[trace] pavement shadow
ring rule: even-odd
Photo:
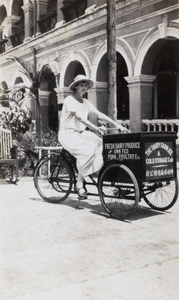
[[[91,213],[97,215],[101,217],[108,218],[112,219],[116,221],[121,221],[126,223],[130,223],[134,221],[140,220],[146,218],[153,217],[159,215],[163,215],[171,212],[165,211],[163,212],[154,210],[148,206],[144,206],[140,204],[137,207],[131,215],[127,218],[123,220],[113,218],[106,212],[105,211],[99,199],[94,198],[90,197],[88,199],[79,201],[75,196],[71,196],[63,202],[54,204],[56,203],[45,202],[54,205],[61,205],[68,206],[76,210],[88,209]],[[36,201],[40,202],[44,202],[45,201],[41,198],[37,197],[38,198],[30,198],[28,199]]]
[[[90,210],[91,213],[103,217],[112,219],[117,221],[121,221],[127,223],[131,223],[131,222],[151,217],[160,216],[167,214],[165,213],[170,214],[170,212],[168,211],[158,211],[153,209],[146,205],[145,206],[140,204],[137,207],[128,218],[124,219],[125,220],[116,219],[112,217],[106,212],[105,211],[100,201],[101,200],[92,199],[80,201],[73,198],[74,199],[68,199],[61,204],[66,205],[72,207],[75,209],[86,209]]]
[[[132,214],[127,218],[123,220],[113,218],[109,215],[105,211],[100,201],[101,200],[97,200],[89,199],[80,201],[73,198],[74,199],[70,199],[66,200],[62,203],[60,204],[64,205],[69,206],[75,209],[87,209],[91,212],[89,213],[95,214],[99,216],[112,219],[118,221],[127,222],[125,223],[130,223],[133,221],[141,220],[142,219],[152,217],[159,215],[163,215],[166,213],[170,213],[168,212],[163,212],[154,210],[149,207],[145,206],[139,205],[138,206]]]
[[[163,215],[167,212],[156,211],[158,210],[153,210],[152,208],[140,205],[138,205],[138,206],[129,218],[131,222],[132,221],[140,220],[142,219],[152,217],[159,215]]]
[[[105,212],[103,207],[99,199],[97,201],[96,197],[95,199],[92,199],[90,196],[88,199],[84,200],[80,200],[72,198],[73,199],[69,198],[62,203],[60,204],[64,205],[69,206],[77,210],[86,209],[87,209],[92,213],[101,216],[101,217],[110,218],[110,216]]]
[[[135,210],[130,216],[124,219],[125,220],[115,218],[110,216],[106,213],[106,214],[102,212],[92,210],[91,213],[102,216],[106,216],[104,217],[112,219],[114,220],[123,222],[128,223],[132,223],[134,221],[140,220],[146,218],[153,217],[159,215],[163,215],[167,212],[161,212],[153,210],[150,208],[138,206]],[[167,213],[169,213],[168,211]]]
[[[77,198],[77,196],[70,196],[69,198],[60,203],[51,203],[42,199],[43,198],[37,197],[32,197],[28,199],[31,200],[40,202],[44,202],[48,203],[52,205],[61,205],[68,206],[76,210],[88,209],[90,212],[104,217],[106,218],[110,218],[110,216],[105,212],[99,199],[92,199],[90,196],[88,199],[79,201]]]
[[[43,198],[37,197],[30,197],[29,200],[31,200],[41,202],[45,202]]]

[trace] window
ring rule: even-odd
[[[61,9],[63,12],[65,21],[68,22],[79,17],[85,13],[85,9],[87,8],[87,0],[67,0],[63,2],[63,7]]]

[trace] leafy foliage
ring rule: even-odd
[[[24,93],[26,89],[19,89],[19,94],[16,93],[17,90],[13,91],[10,90],[9,97],[9,107],[0,116],[3,127],[11,130],[12,132],[14,144],[18,147],[19,165],[21,172],[24,173],[24,168],[33,167],[36,163],[38,159],[38,152],[34,147],[38,145],[39,137],[41,141],[41,146],[59,146],[56,132],[50,129],[43,132],[39,132],[36,136],[28,134],[32,119],[32,115],[31,111],[28,106],[24,105],[23,100],[19,102],[20,93]],[[33,98],[37,100],[38,107],[40,107],[39,100],[38,90],[40,85],[43,81],[44,76],[51,71],[48,64],[41,67],[39,71],[30,71],[25,64],[18,61],[18,59],[12,56],[6,58],[12,60],[19,66],[19,71],[27,77],[30,82],[29,91],[30,89],[29,95],[34,96]],[[11,96],[13,96],[11,100]]]
[[[27,131],[27,133],[23,134],[16,134],[16,146],[18,146],[18,152],[20,168],[21,169],[28,167],[33,167],[36,165],[38,158],[38,152],[35,148],[37,145],[38,138],[38,134],[30,136]],[[59,142],[58,141],[58,137],[56,132],[49,129],[42,132],[42,146],[60,146]]]
[[[9,106],[6,110],[2,112],[1,116],[1,120],[3,127],[11,130],[12,132],[12,134],[17,133],[24,133],[29,130],[29,128],[31,124],[32,118],[31,120],[32,114],[29,108],[28,107],[23,105],[21,106],[12,101],[10,101]]]

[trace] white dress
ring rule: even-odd
[[[86,130],[86,125],[79,121],[75,114],[76,113],[79,115],[77,116],[87,120],[89,111],[95,111],[94,107],[87,99],[83,98],[83,103],[81,103],[72,96],[68,96],[64,101],[60,123],[60,128],[58,136],[59,141],[63,147],[73,155],[77,160],[77,166],[78,170],[81,174],[84,177],[97,171],[101,168],[103,163],[102,152],[102,139],[92,132]]]

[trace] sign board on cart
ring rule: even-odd
[[[176,178],[176,134],[173,132],[147,132],[143,133],[114,134],[103,136],[103,150],[104,162],[114,159],[118,160],[122,163],[126,165],[131,169],[138,180],[147,181],[153,181],[159,179]]]

